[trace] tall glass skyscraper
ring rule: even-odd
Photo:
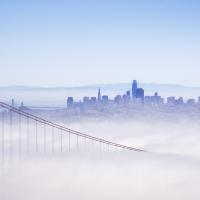
[[[101,102],[101,91],[99,87],[98,94],[98,102]]]
[[[135,80],[133,80],[132,87],[132,97],[135,98],[136,98],[137,85],[137,81]]]

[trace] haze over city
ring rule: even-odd
[[[173,200],[200,200],[199,188],[200,180],[200,133],[200,61],[199,57],[200,47],[200,1],[195,0],[53,0],[0,0],[0,7],[0,193],[0,200],[67,200]]]

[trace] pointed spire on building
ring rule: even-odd
[[[102,101],[101,100],[101,91],[99,87],[98,94],[98,102]]]

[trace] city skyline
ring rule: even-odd
[[[98,109],[107,107],[107,106],[111,108],[111,107],[115,105],[120,106],[122,105],[130,107],[135,106],[146,105],[151,107],[158,106],[168,105],[169,106],[179,106],[188,105],[192,106],[200,104],[200,96],[198,97],[197,98],[197,102],[195,98],[190,98],[186,100],[181,96],[177,97],[172,95],[167,97],[166,99],[159,95],[157,91],[153,92],[155,93],[151,95],[146,95],[145,92],[144,88],[141,87],[137,80],[133,80],[132,83],[130,91],[127,87],[127,90],[122,94],[115,95],[113,99],[109,98],[108,94],[102,94],[101,92],[101,88],[98,88],[97,96],[85,96],[78,100],[80,101],[75,101],[73,96],[71,96],[67,97],[67,108],[70,110],[78,109],[82,110],[90,108],[99,110]]]
[[[0,0],[0,200],[67,200],[134,200],[195,200],[200,199],[199,185],[200,181],[200,133],[200,61],[199,57],[200,47],[200,0]]]
[[[152,82],[172,84],[181,84],[189,86],[200,86],[198,74],[200,73],[200,62],[198,53],[200,49],[200,28],[198,25],[200,17],[199,11],[200,5],[199,1],[182,1],[178,0],[174,1],[160,1],[154,0],[150,2],[146,0],[140,1],[87,1],[78,3],[70,1],[30,1],[26,2],[13,0],[8,2],[4,1],[0,1],[0,25],[1,35],[0,39],[1,45],[0,55],[1,75],[1,86],[16,85],[22,85],[55,87],[64,85],[71,86],[76,86],[99,83],[109,83],[131,81],[132,77],[145,82]]]

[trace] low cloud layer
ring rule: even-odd
[[[57,153],[53,155],[44,156],[43,154],[35,156],[23,155],[21,159],[17,158],[13,158],[13,160],[7,160],[1,168],[0,189],[0,199],[7,200],[14,199],[19,200],[30,199],[28,200],[43,199],[47,199],[51,200],[56,199],[84,200],[93,199],[97,200],[128,199],[146,200],[152,199],[157,200],[187,200],[189,199],[196,200],[200,198],[200,193],[198,187],[200,183],[200,150],[199,143],[200,139],[199,130],[200,126],[194,121],[180,121],[177,123],[170,121],[157,121],[153,120],[148,122],[132,120],[126,121],[108,121],[95,122],[88,121],[70,124],[70,128],[78,130],[111,140],[135,147],[141,148],[150,152],[142,153],[122,151],[115,151],[111,148],[108,153],[106,146],[102,146],[102,152],[100,152],[98,144],[92,151],[91,142],[87,140],[87,150],[79,152],[72,148],[71,152]]]

